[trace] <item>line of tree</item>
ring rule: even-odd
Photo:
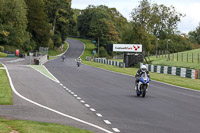
[[[5,49],[12,50],[18,48],[24,51],[29,51],[37,49],[42,46],[43,47],[48,47],[52,49],[60,46],[65,40],[69,34],[70,28],[72,28],[69,23],[73,23],[73,17],[72,19],[73,13],[71,7],[71,0],[0,0],[0,45],[5,47]]]
[[[119,43],[126,44],[134,44],[132,43],[138,44],[142,44],[145,51],[155,54],[156,50],[167,50],[167,40],[169,44],[168,50],[171,52],[176,52],[193,49],[192,48],[194,41],[192,42],[187,35],[182,34],[177,28],[178,24],[185,15],[176,11],[175,7],[172,6],[168,7],[164,5],[159,5],[155,3],[151,4],[148,0],[141,0],[138,6],[132,10],[131,15],[131,21],[127,21],[127,19],[122,16],[115,8],[109,8],[106,6],[101,5],[99,6],[95,6],[89,5],[86,9],[82,10],[74,9],[75,21],[77,28],[73,34],[79,36],[92,39],[96,41],[96,42],[100,42],[100,50],[104,50],[108,44]],[[197,31],[190,33],[190,36],[194,38],[199,34]],[[105,56],[104,54],[99,56]],[[105,53],[104,51],[100,53]]]
[[[178,24],[185,15],[176,11],[175,7],[172,6],[168,7],[164,5],[159,5],[155,3],[151,4],[148,0],[141,0],[138,6],[131,11],[131,20],[129,21],[115,8],[110,8],[104,5],[97,6],[89,5],[85,10],[71,9],[71,0],[0,0],[0,46],[4,46],[5,49],[14,48],[19,48],[25,51],[29,51],[37,49],[41,46],[50,48],[51,49],[62,46],[61,45],[69,35],[78,36],[94,40],[100,44],[100,50],[101,56],[108,56],[106,51],[105,49],[108,48],[109,44],[120,43],[124,44],[129,43],[142,43],[145,51],[154,53],[158,50],[166,50],[167,41],[169,41],[169,52],[177,52],[200,47],[200,27],[199,25],[195,31],[191,31],[188,35],[184,35],[179,32],[177,28]],[[111,56],[113,52],[108,52]]]

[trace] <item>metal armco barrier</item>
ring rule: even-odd
[[[177,67],[165,66],[161,66],[155,65],[145,64],[147,68],[147,70],[151,72],[155,72],[159,73],[168,74],[175,75],[183,77],[195,79],[199,79],[200,78],[199,75],[200,77],[200,72],[199,70],[191,69]],[[139,64],[142,65],[143,65],[143,63]]]
[[[93,61],[98,63],[109,64],[107,65],[117,66],[123,68],[125,67],[125,63],[120,62],[111,60],[107,60],[106,58],[94,58]]]

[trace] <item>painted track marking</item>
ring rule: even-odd
[[[103,117],[100,113],[97,113],[95,114],[99,117]]]
[[[94,124],[90,123],[75,117],[71,116],[55,110],[53,109],[38,103],[27,98],[23,96],[19,93],[18,93],[13,84],[12,80],[8,71],[7,67],[3,64],[4,68],[5,66],[6,71],[9,81],[11,87],[13,91],[16,95],[29,102],[40,107],[55,113],[60,115],[74,120],[84,124],[88,125],[92,127],[94,127],[103,131],[107,133],[114,133],[110,131]]]
[[[104,120],[105,123],[110,125],[112,123],[110,121],[106,120]]]

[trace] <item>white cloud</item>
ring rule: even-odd
[[[183,31],[181,32],[188,33],[190,31],[195,30],[198,25],[199,25],[200,21],[200,2],[196,3],[195,1],[195,3],[191,3],[183,4],[184,3],[175,4],[175,7],[177,7],[177,10],[186,15],[185,17],[180,20],[182,20],[180,24],[179,25],[179,30]]]

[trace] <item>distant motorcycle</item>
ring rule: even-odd
[[[77,62],[77,66],[80,67],[81,63],[82,62]]]
[[[77,62],[77,66],[80,67],[81,63],[81,59],[82,58],[78,57]]]
[[[148,90],[149,83],[150,79],[148,77],[146,72],[142,74],[140,78],[140,80],[138,84],[138,89],[137,87],[136,92],[137,96],[138,96],[142,95],[140,96],[145,97]]]
[[[64,63],[65,59],[65,55],[62,55],[62,60]]]

